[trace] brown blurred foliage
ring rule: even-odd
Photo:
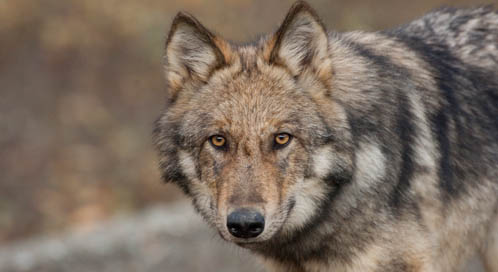
[[[247,41],[276,27],[293,1],[235,0],[206,1],[196,0],[105,0],[66,1],[56,0],[0,0],[0,242],[15,239],[42,232],[55,232],[68,227],[89,225],[112,214],[132,211],[155,202],[170,201],[178,198],[178,190],[173,186],[161,184],[156,166],[156,158],[151,146],[152,123],[163,106],[164,90],[161,65],[163,45],[169,24],[178,10],[185,10],[195,15],[210,28],[230,40]],[[445,3],[458,6],[487,3],[491,1],[449,1],[440,0],[398,1],[394,0],[376,1],[321,1],[310,1],[318,11],[327,26],[336,30],[364,29],[375,30],[405,22]]]

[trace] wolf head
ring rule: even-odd
[[[157,121],[154,136],[160,159],[160,167],[164,181],[177,183],[192,199],[195,208],[211,225],[215,226],[224,239],[243,245],[263,243],[277,237],[305,229],[321,211],[323,203],[340,185],[352,176],[351,138],[344,109],[331,98],[334,74],[329,54],[327,32],[314,11],[305,2],[297,2],[291,9],[282,24],[276,32],[251,45],[239,46],[231,44],[209,31],[190,15],[181,12],[175,17],[166,43],[165,62],[165,74],[168,86],[168,103],[165,111]]]

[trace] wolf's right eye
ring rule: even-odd
[[[210,137],[210,143],[216,148],[221,148],[225,147],[226,143],[226,139],[222,136],[218,135],[215,135]]]
[[[290,141],[292,137],[290,134],[286,133],[282,133],[275,135],[274,142],[274,147],[277,149],[283,148],[283,147],[287,146]]]

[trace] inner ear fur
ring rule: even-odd
[[[183,87],[188,81],[203,82],[207,81],[212,72],[226,65],[230,58],[230,47],[228,43],[217,37],[192,16],[183,12],[179,12],[174,19],[167,39],[165,53],[165,73],[169,88],[174,93]]]
[[[298,1],[291,7],[282,24],[270,40],[269,40],[266,51],[271,53],[267,54],[269,63],[283,66],[287,68],[293,76],[297,76],[309,69],[321,76],[326,76],[331,72],[329,52],[328,51],[328,39],[326,29],[316,13],[305,1]]]

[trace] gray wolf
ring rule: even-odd
[[[297,2],[292,7],[278,30],[251,44],[236,45],[211,32],[191,15],[179,13],[173,21],[165,48],[165,72],[168,89],[166,108],[155,124],[154,142],[159,154],[162,177],[167,182],[175,182],[193,201],[194,207],[219,233],[222,238],[254,252],[275,271],[458,271],[470,256],[480,253],[488,271],[498,272],[498,13],[490,7],[467,9],[441,8],[399,28],[371,33],[357,31],[345,33],[328,32],[312,8],[304,2]]]

